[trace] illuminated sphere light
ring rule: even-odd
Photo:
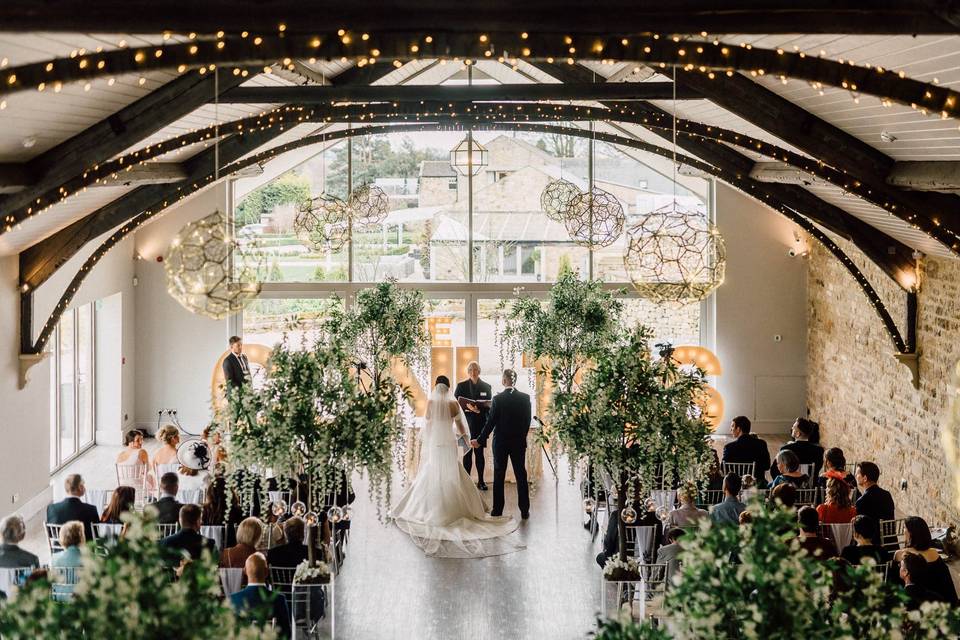
[[[292,515],[303,518],[302,517],[306,514],[307,510],[306,504],[298,500],[291,505],[291,511]]]
[[[274,502],[272,506],[272,514],[278,517],[284,515],[287,511],[287,502],[281,499]]]
[[[703,213],[674,202],[643,216],[628,230],[629,242],[624,258],[625,269],[634,287],[641,296],[659,303],[687,303],[703,300],[723,282],[725,270],[725,249],[723,239],[716,225],[712,224]]]
[[[328,519],[333,523],[338,523],[342,519],[343,513],[342,509],[337,506],[333,506],[328,509],[327,514]]]
[[[621,204],[615,196],[595,187],[592,191],[579,193],[571,199],[569,206],[561,212],[566,229],[572,240],[578,245],[590,248],[610,246],[622,235],[625,219],[625,215]]]
[[[583,500],[582,506],[586,514],[591,514],[595,511],[597,504],[595,499],[588,497]]]
[[[623,522],[628,525],[631,525],[636,522],[638,515],[636,510],[632,506],[628,506],[621,510],[620,515]]]
[[[540,199],[541,207],[548,218],[556,222],[564,222],[563,213],[569,206],[573,198],[582,193],[576,185],[569,181],[562,179],[557,179],[548,183],[542,192]]]
[[[311,527],[319,525],[320,519],[317,513],[313,511],[310,511],[305,514],[303,518],[306,525]]]
[[[389,212],[389,197],[381,188],[371,184],[366,184],[354,190],[351,194],[348,202],[349,212],[355,223],[361,225],[373,225],[382,223]]]
[[[300,204],[294,220],[294,231],[299,240],[314,250],[328,249],[332,251],[339,251],[349,242],[349,210],[347,204],[341,199],[329,194],[324,193],[316,197],[308,200]]]
[[[352,509],[349,505],[342,507],[342,517],[343,521],[350,521],[352,517]]]
[[[168,292],[184,307],[194,313],[221,320],[241,310],[260,293],[265,260],[263,253],[247,248],[226,235],[226,218],[219,210],[212,214],[184,226],[174,238],[164,259]]]

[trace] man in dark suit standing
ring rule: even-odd
[[[270,548],[267,554],[267,561],[270,566],[287,568],[297,566],[308,558],[308,546],[304,544],[305,524],[301,518],[294,516],[283,522],[284,537],[287,543]]]
[[[526,441],[531,419],[530,396],[515,389],[517,374],[508,368],[503,374],[502,382],[505,388],[494,399],[484,427],[479,436],[471,441],[471,447],[484,447],[488,436],[494,431],[493,449],[494,469],[494,480],[492,517],[502,515],[504,504],[504,488],[507,460],[510,459],[516,478],[519,508],[523,519],[529,518],[529,492],[525,463]]]
[[[766,472],[771,467],[769,451],[765,441],[751,434],[751,421],[745,416],[737,416],[731,421],[731,433],[735,440],[725,445],[723,452],[722,463],[754,463],[753,476],[761,486],[766,486]]]
[[[181,508],[179,516],[180,530],[176,533],[161,539],[159,543],[162,547],[172,552],[171,561],[179,561],[185,552],[193,560],[199,559],[206,548],[212,554],[216,554],[215,541],[200,534],[202,514],[201,508],[197,505],[187,504]]]
[[[855,504],[857,515],[866,515],[879,522],[883,520],[895,520],[895,505],[891,493],[877,485],[880,475],[879,467],[875,463],[866,461],[858,463],[855,474],[856,481],[861,493]]]
[[[480,379],[480,365],[474,361],[469,363],[467,367],[468,379],[462,381],[457,384],[454,394],[458,401],[462,398],[469,400],[480,401],[476,403],[468,403],[464,411],[469,427],[469,432],[472,439],[478,438],[483,429],[489,410],[487,405],[492,399],[492,392],[491,385]],[[469,476],[471,472],[473,458],[475,458],[478,478],[477,487],[481,490],[489,489],[484,481],[485,463],[484,446],[469,449],[463,458],[463,465]]]
[[[94,539],[92,525],[100,520],[97,507],[84,503],[81,499],[85,494],[85,484],[80,474],[69,474],[65,480],[65,490],[67,497],[62,501],[48,505],[46,513],[46,524],[52,524],[63,525],[70,521],[76,520],[83,523],[86,539],[89,541]]]
[[[155,502],[145,507],[154,513],[158,524],[174,524],[178,523],[180,511],[183,505],[176,500],[179,487],[179,478],[177,474],[173,472],[167,472],[161,476],[160,481],[161,497]]]
[[[247,356],[242,353],[243,344],[241,336],[233,336],[229,338],[229,349],[231,353],[225,357],[222,366],[225,379],[227,384],[232,387],[239,387],[250,382],[250,368]]]

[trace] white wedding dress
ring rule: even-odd
[[[437,384],[428,403],[424,426],[421,433],[421,454],[418,474],[391,510],[391,518],[427,555],[441,557],[470,558],[505,554],[524,548],[513,533],[519,526],[515,518],[508,516],[490,516],[480,493],[462,466],[462,452],[457,442],[458,435],[469,441],[465,416],[446,384]]]

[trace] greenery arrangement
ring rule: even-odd
[[[613,621],[602,624],[594,637],[604,640],[795,640],[799,638],[855,638],[859,640],[912,640],[953,637],[960,633],[960,612],[944,604],[928,604],[920,611],[907,611],[897,588],[886,583],[873,565],[856,566],[813,558],[800,550],[796,533],[796,516],[792,510],[765,510],[758,502],[749,506],[754,519],[749,526],[717,525],[705,518],[698,529],[684,538],[680,572],[667,594],[666,606],[670,620],[669,633],[645,623],[641,625]]]
[[[0,636],[11,640],[45,638],[76,640],[95,638],[121,640],[166,640],[172,638],[191,640],[226,639],[237,640],[275,637],[273,630],[255,628],[240,620],[221,596],[216,560],[208,555],[186,566],[177,580],[172,582],[163,549],[157,544],[157,529],[137,518],[130,518],[125,536],[109,548],[109,554],[95,553],[91,544],[83,550],[83,562],[71,599],[61,602],[51,598],[51,581],[41,579],[30,582],[0,608]]]
[[[594,367],[586,373],[582,385],[569,393],[558,393],[554,400],[553,430],[572,462],[588,460],[594,469],[603,469],[610,473],[617,490],[618,504],[624,507],[620,521],[620,563],[627,561],[624,517],[629,511],[636,496],[649,496],[656,478],[696,480],[710,464],[709,428],[697,403],[704,391],[705,381],[703,371],[681,368],[672,357],[672,348],[663,344],[658,358],[652,357],[649,342],[651,332],[643,326],[624,331],[594,355]]]

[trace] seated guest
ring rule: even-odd
[[[257,517],[248,517],[241,522],[236,533],[237,544],[233,547],[225,548],[220,557],[220,566],[224,568],[243,568],[248,557],[256,553],[256,544],[260,541],[263,526]]]
[[[739,501],[738,496],[742,487],[742,482],[740,477],[734,473],[728,473],[724,479],[723,487],[724,497],[723,501],[711,507],[710,514],[713,521],[717,523],[722,523],[735,525],[739,525],[739,516],[747,507]]]
[[[797,489],[793,484],[787,483],[779,485],[770,491],[767,502],[769,507],[778,505],[782,508],[793,510],[795,507],[797,496]]]
[[[188,555],[192,560],[200,559],[204,548],[214,554],[215,550],[215,541],[200,534],[201,524],[201,511],[199,506],[192,504],[186,504],[181,509],[179,515],[180,530],[176,533],[166,537],[160,540],[160,545],[171,552],[171,561],[178,565],[183,555]]]
[[[275,567],[295,567],[308,558],[308,549],[304,542],[305,526],[304,521],[300,518],[295,516],[290,518],[283,524],[284,536],[287,542],[268,550],[267,559],[269,565]]]
[[[756,486],[756,480],[751,474],[747,474],[741,477],[742,483],[742,487],[740,495],[740,500],[746,504],[752,499],[758,495],[758,489]]]
[[[779,475],[775,477],[770,486],[771,489],[785,483],[793,484],[797,489],[809,486],[810,477],[800,471],[800,461],[797,455],[789,450],[781,450],[776,457],[778,467],[781,471]]]
[[[254,553],[247,558],[244,565],[244,573],[249,579],[246,587],[230,596],[231,604],[238,614],[258,616],[263,613],[265,606],[272,602],[270,617],[275,621],[280,637],[286,638],[291,636],[291,618],[285,595],[278,593],[272,593],[267,585],[268,571],[267,562],[262,553]],[[269,620],[264,618],[254,619],[263,627]]]
[[[791,433],[794,440],[783,445],[780,450],[788,450],[797,455],[800,464],[814,464],[814,477],[819,475],[824,457],[824,448],[812,441],[815,434],[819,434],[819,424],[805,418],[797,418],[792,427]],[[783,472],[775,460],[770,469],[772,479]]]
[[[244,517],[239,498],[233,490],[228,491],[225,478],[220,472],[209,477],[202,507],[202,524],[209,526],[220,526],[227,525],[225,531],[226,539],[225,546],[231,546],[235,544],[235,531]],[[256,514],[258,506],[255,501],[252,512]]]
[[[122,524],[121,516],[126,513],[135,511],[135,488],[131,486],[122,485],[112,492],[111,500],[101,516],[100,522],[108,524]]]
[[[655,512],[656,507],[648,504],[646,508],[638,510],[638,519],[629,526],[634,527],[654,527],[652,536],[648,541],[648,548],[639,554],[628,546],[627,554],[641,557],[643,562],[650,562],[654,560],[651,556],[662,533],[662,525]],[[619,552],[619,530],[620,510],[615,510],[609,516],[607,529],[603,541],[603,549],[596,559],[597,563],[603,568],[608,560]]]
[[[722,468],[719,457],[716,450],[711,448],[711,452],[713,461],[708,470],[707,477],[707,490],[716,490],[718,491],[722,489],[723,479]]]
[[[216,429],[216,424],[210,424],[202,430],[202,441],[207,444],[209,452],[211,452],[210,457],[213,465],[226,461],[226,451],[222,444],[221,434]]]
[[[160,479],[160,485],[161,497],[154,503],[147,505],[146,509],[148,509],[155,515],[157,524],[177,524],[181,509],[183,505],[177,501],[177,494],[179,490],[179,477],[177,473],[171,472],[167,472],[162,475]]]
[[[901,561],[907,554],[916,554],[927,562],[923,578],[919,580],[920,584],[937,595],[938,599],[954,606],[958,604],[958,596],[948,567],[937,551],[932,545],[932,537],[928,526],[924,519],[914,516],[906,519],[904,523],[906,532],[905,548],[895,552],[894,561]]]
[[[836,556],[836,549],[833,543],[820,536],[819,518],[815,509],[810,506],[802,506],[798,512],[800,548],[806,550],[808,554],[817,559],[826,560]]]
[[[21,548],[18,544],[25,538],[26,528],[22,517],[18,515],[9,515],[0,522],[0,536],[3,540],[0,544],[0,568],[18,568],[39,567],[39,560],[37,556]]]
[[[899,562],[899,574],[904,586],[904,593],[908,599],[905,605],[908,610],[918,610],[925,602],[939,602],[943,599],[936,593],[923,586],[927,577],[927,562],[918,554],[908,553],[903,556]]]
[[[81,547],[86,541],[84,533],[84,524],[78,521],[70,521],[62,526],[60,530],[59,541],[64,550],[53,554],[51,560],[51,566],[58,568],[81,567]]]
[[[857,465],[855,476],[858,487],[862,493],[855,503],[857,515],[867,515],[879,522],[885,520],[893,520],[895,516],[895,508],[894,501],[890,493],[877,485],[880,475],[879,467],[874,462],[862,462]]]
[[[177,448],[180,443],[180,434],[179,430],[175,425],[167,424],[160,428],[156,435],[156,439],[163,445],[155,452],[151,463],[153,467],[162,464],[172,464],[177,463]]]
[[[116,462],[117,465],[133,465],[137,464],[148,465],[148,455],[145,449],[143,449],[143,435],[138,429],[133,429],[124,433],[123,442],[125,448],[117,455]]]
[[[835,478],[828,478],[826,485],[825,502],[816,508],[822,524],[845,524],[851,522],[857,514],[850,495],[850,489],[844,480]]]
[[[266,509],[265,526],[262,527],[262,533],[261,538],[257,545],[257,550],[265,552],[272,548],[283,544],[286,542],[280,522],[280,517],[273,513],[273,502],[268,502]]]
[[[852,565],[861,565],[864,558],[873,558],[877,564],[885,564],[889,559],[889,552],[881,546],[879,525],[876,520],[868,516],[856,516],[853,520],[853,529],[852,536],[854,542],[843,549],[840,556]]]
[[[74,520],[83,523],[85,537],[89,540],[93,540],[92,524],[100,521],[99,513],[95,506],[84,503],[81,499],[85,494],[85,484],[80,474],[69,474],[65,480],[65,490],[67,497],[60,502],[49,505],[46,512],[46,523],[61,525]]]
[[[655,564],[667,564],[665,577],[667,589],[670,586],[672,577],[679,568],[679,556],[681,549],[679,541],[686,533],[683,528],[675,527],[666,531],[665,536],[666,544],[660,547],[657,552]]]
[[[680,506],[671,510],[664,524],[666,528],[675,527],[688,527],[696,524],[698,520],[709,515],[707,511],[696,507],[696,487],[687,486],[682,488],[678,492],[678,498],[680,502]]]
[[[734,418],[731,424],[731,433],[735,439],[724,446],[722,463],[754,463],[754,469],[752,475],[757,479],[759,486],[764,486],[766,482],[766,472],[770,465],[769,450],[765,441],[751,434],[751,422],[746,416],[739,416]]]
[[[838,448],[829,448],[824,452],[823,468],[822,472],[818,475],[816,485],[823,490],[826,488],[826,481],[831,477],[835,477],[843,480],[849,485],[852,493],[857,490],[857,483],[855,477],[850,473],[846,471],[846,460],[843,451]]]

